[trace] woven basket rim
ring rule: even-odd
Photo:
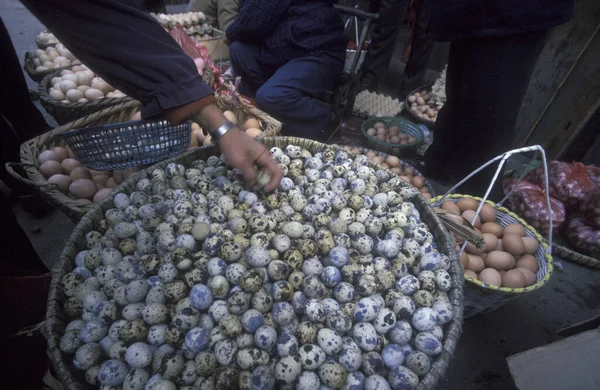
[[[94,228],[93,224],[103,217],[103,208],[109,207],[116,194],[127,191],[131,192],[134,188],[137,181],[157,168],[161,168],[172,162],[178,162],[190,159],[205,158],[209,153],[213,155],[220,153],[218,146],[214,145],[192,150],[181,155],[158,163],[135,174],[126,180],[102,201],[94,205],[88,213],[77,225],[69,238],[61,255],[52,272],[52,278],[49,296],[44,333],[48,341],[49,354],[61,382],[70,390],[88,387],[79,383],[74,374],[75,370],[66,363],[65,357],[58,347],[61,335],[59,332],[64,331],[61,299],[65,299],[61,292],[59,283],[61,277],[73,268],[73,252],[82,250],[77,245],[77,240],[82,238],[88,231]],[[448,294],[454,310],[454,317],[445,327],[442,353],[432,362],[430,371],[420,380],[418,389],[433,389],[443,375],[456,348],[461,332],[463,317],[463,277],[462,268],[454,245],[454,241],[437,216],[429,206],[429,202],[419,194],[413,199],[422,216],[422,220],[432,227],[432,232],[439,243],[439,250],[447,254],[451,261],[450,273],[452,281],[452,286]],[[321,148],[323,150],[337,148],[314,141],[288,137],[268,137],[260,140],[268,147],[291,144],[299,144],[303,147]]]
[[[548,244],[538,232],[522,218],[513,212],[502,206],[499,206],[487,199],[485,203],[495,208],[495,210],[508,215],[515,219],[528,230],[532,233],[544,251],[544,259],[548,266],[548,270],[542,278],[533,285],[522,288],[508,288],[485,284],[479,280],[475,280],[470,277],[465,277],[465,280],[469,283],[485,290],[518,295],[530,292],[539,289],[549,281],[554,269],[553,260],[552,256],[548,252]],[[470,198],[480,202],[484,199],[478,197],[462,194],[451,194],[445,197],[440,195],[430,200],[433,207],[440,199],[457,199]],[[537,261],[542,260],[536,256]]]

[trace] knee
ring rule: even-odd
[[[240,53],[243,51],[243,44],[237,41],[235,41],[229,45],[229,55],[232,62],[238,63],[240,58],[244,54]]]
[[[290,89],[277,86],[271,86],[267,84],[258,89],[256,96],[256,99],[258,106],[268,112],[283,114],[287,111],[293,109],[295,101],[301,97],[298,92]]]

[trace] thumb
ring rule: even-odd
[[[238,168],[239,169],[247,183],[251,184],[251,185],[255,183],[256,179],[257,172],[254,163],[250,161],[246,161],[236,168]]]

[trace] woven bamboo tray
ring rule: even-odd
[[[7,171],[17,179],[34,187],[51,204],[60,209],[75,222],[79,221],[84,214],[90,210],[92,206],[85,201],[77,200],[61,192],[54,186],[48,185],[46,179],[39,171],[38,157],[40,152],[56,146],[66,146],[64,142],[53,135],[69,130],[119,122],[128,121],[133,114],[139,110],[140,102],[131,99],[125,102],[94,113],[52,130],[22,144],[20,150],[20,164],[7,164]],[[230,99],[223,97],[217,98],[217,104],[224,110],[232,110],[242,121],[251,117],[257,118],[262,123],[264,136],[274,137],[281,131],[281,123],[262,111],[247,105],[241,108],[234,106]],[[22,177],[14,170],[13,165],[21,165],[26,172],[27,178]]]
[[[38,89],[41,104],[48,113],[53,116],[58,123],[62,125],[106,108],[128,102],[134,100],[130,97],[104,98],[82,103],[76,102],[64,102],[55,100],[49,96],[48,91],[52,87],[51,82],[52,78],[60,76],[60,71],[56,71],[46,75],[39,84]]]
[[[118,193],[130,193],[135,190],[136,181],[144,177],[148,177],[155,168],[163,168],[170,162],[186,165],[197,159],[204,159],[220,153],[216,146],[196,149],[169,160],[164,161],[138,173],[125,181],[100,203],[92,207],[88,214],[83,217],[67,242],[60,258],[52,272],[52,281],[48,298],[46,320],[44,326],[44,332],[48,341],[48,353],[59,379],[67,390],[77,390],[89,388],[82,377],[81,372],[76,372],[59,349],[59,342],[68,320],[63,310],[62,305],[66,298],[59,284],[62,277],[73,269],[76,254],[85,247],[85,234],[96,228],[97,222],[104,218],[104,212],[113,206],[113,198]],[[418,390],[433,389],[444,374],[455,350],[461,332],[463,307],[463,272],[455,248],[455,243],[423,196],[417,196],[413,200],[421,215],[422,221],[427,224],[433,235],[440,251],[448,255],[451,260],[450,272],[452,279],[452,287],[449,294],[455,313],[452,322],[446,325],[446,338],[443,345],[443,351],[432,364],[430,372],[422,378]],[[274,137],[260,140],[269,148],[275,146],[282,148],[290,144],[298,145],[314,153],[326,149],[327,145],[310,140],[288,137]],[[374,164],[368,163],[371,167],[376,168]]]
[[[553,260],[551,255],[547,253],[548,245],[541,235],[531,226],[527,222],[517,215],[504,207],[500,207],[490,201],[485,202],[496,209],[496,223],[500,224],[503,228],[512,223],[519,223],[525,227],[526,236],[535,238],[540,244],[535,254],[539,269],[536,275],[537,280],[535,284],[522,288],[511,288],[489,285],[469,277],[465,277],[464,302],[464,317],[468,318],[472,316],[494,310],[509,301],[523,294],[539,289],[549,281],[553,271]],[[440,196],[431,200],[433,207],[440,207],[442,201],[449,201],[455,203],[464,198],[474,199],[481,203],[481,198],[466,195],[454,194],[446,197]]]
[[[59,72],[63,70],[68,69],[76,65],[71,65],[64,67],[57,68],[51,69],[44,71],[36,71],[36,67],[34,63],[34,55],[30,52],[26,52],[25,54],[23,67],[26,72],[33,81],[40,83],[47,75],[52,74],[58,71]]]

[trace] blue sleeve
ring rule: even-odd
[[[227,38],[231,41],[239,41],[251,43],[255,43],[259,42],[270,35],[293,0],[244,0],[238,16],[226,31]]]

